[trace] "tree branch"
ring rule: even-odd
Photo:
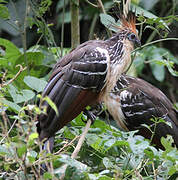
[[[79,0],[76,0],[75,2],[71,0],[70,2],[71,16],[71,45],[72,49],[77,47],[80,43],[80,31],[79,16]]]

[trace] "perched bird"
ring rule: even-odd
[[[139,130],[138,134],[143,136],[148,139],[150,139],[152,135],[151,131],[150,131],[145,127],[141,125],[143,124],[150,125],[153,131],[155,127],[155,134],[153,137],[152,143],[158,147],[164,149],[160,141],[161,137],[165,137],[167,134],[172,135],[176,146],[178,147],[178,111],[174,109],[173,105],[163,92],[149,83],[139,78],[136,78],[125,75],[121,75],[118,80],[115,86],[110,93],[103,95],[103,100],[107,107],[109,112],[117,123],[120,128],[126,131]],[[154,122],[149,119],[156,117],[162,118],[165,122],[161,122],[156,124],[156,128]],[[172,127],[166,124],[165,121],[170,123]]]
[[[131,62],[131,52],[134,48],[134,44],[141,44],[137,34],[135,24],[135,16],[131,13],[129,13],[127,18],[121,16],[121,25],[117,27],[119,32],[117,33],[109,39],[105,40],[94,40],[88,41],[80,45],[62,58],[55,66],[52,73],[47,85],[44,90],[42,95],[43,97],[48,96],[56,105],[58,109],[58,116],[55,112],[49,105],[46,101],[42,103],[42,107],[46,106],[47,110],[47,114],[41,114],[38,119],[37,130],[41,141],[49,138],[53,137],[58,130],[64,127],[67,123],[71,121],[79,114],[84,110],[86,106],[97,103],[101,99],[103,95],[109,92],[114,86],[121,73],[127,69]],[[53,142],[50,138],[51,146],[52,147]]]

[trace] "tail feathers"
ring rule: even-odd
[[[63,93],[64,93],[65,87],[63,86],[64,82],[62,80],[58,80],[58,82],[54,85],[52,89],[50,89],[50,93],[49,94],[45,94],[56,104],[57,101],[56,98]],[[48,115],[50,112],[51,111],[54,113],[50,115],[52,116],[50,117],[51,119],[54,114],[55,116],[55,114],[54,110],[50,107],[47,101],[44,101],[42,104],[42,106],[46,106],[47,108],[47,115],[43,114],[42,113],[39,117],[40,125],[38,125],[42,128],[49,125],[50,121],[46,120],[48,119]],[[64,90],[61,89],[63,88]],[[59,90],[60,88],[60,92]]]
[[[64,114],[69,108],[76,99],[79,94],[81,90],[80,88],[76,88],[69,86],[62,91],[64,92],[59,93],[56,97],[54,101],[58,109],[59,116],[57,116],[52,108],[50,108],[50,112],[49,110],[47,121],[48,119],[50,122],[50,126],[52,127],[61,128],[69,121],[71,121],[70,117],[70,113],[69,116],[69,120],[65,119],[66,123],[65,122],[61,122],[61,118]]]
[[[61,116],[62,112],[60,108],[59,107],[63,108],[62,107],[62,105],[61,105],[63,100],[66,95],[67,91],[68,91],[69,87],[67,87],[63,80],[59,80],[52,90],[48,96],[55,104],[58,109],[59,116]],[[48,115],[47,119],[53,119],[56,114],[52,108],[50,107],[48,107],[48,111],[47,112]]]
[[[69,111],[72,106],[73,102],[77,99],[78,95],[80,94],[81,88],[77,88],[70,85],[69,85],[61,79],[54,85],[54,86],[50,93],[48,95],[49,98],[55,103],[57,108],[58,108],[58,113],[59,115],[57,116],[54,110],[45,102],[43,105],[47,106],[47,115],[40,115],[39,122],[40,120],[40,130],[41,128],[43,132],[40,132],[40,139],[44,139],[43,138],[52,136],[54,133],[65,125],[70,121],[73,119],[69,113],[66,119],[63,119],[63,116],[66,111]],[[79,110],[82,111],[83,109]]]
[[[52,153],[54,145],[54,137],[50,137],[46,142],[45,140],[44,146],[43,144],[42,150],[45,150],[45,153]],[[40,174],[43,175],[48,169],[45,163],[42,163],[41,166],[40,170]]]

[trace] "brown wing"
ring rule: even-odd
[[[80,54],[74,55],[73,50],[72,59],[70,56],[64,58],[61,63],[57,64],[52,75],[52,76],[43,93],[43,96],[48,96],[56,105],[58,109],[59,115],[57,116],[53,109],[45,101],[43,105],[47,106],[47,115],[42,114],[39,118],[38,131],[40,135],[41,140],[49,137],[54,135],[57,130],[61,129],[65,125],[72,120],[88,105],[92,103],[97,101],[98,94],[105,84],[105,80],[107,72],[107,61],[106,57],[98,52],[97,56],[94,57],[90,51],[90,47],[84,47],[88,49],[83,52],[75,51]],[[67,59],[71,59],[70,61]]]
[[[153,122],[149,119],[155,117],[159,117],[163,118],[167,122],[169,122],[172,126],[172,128],[165,123],[161,123],[157,124],[157,125],[153,142],[161,148],[160,139],[163,135],[164,137],[168,134],[172,135],[178,148],[178,114],[169,100],[159,89],[153,86],[145,81],[138,78],[135,78],[124,75],[120,79],[117,83],[117,85],[120,90],[118,94],[120,98],[120,102],[122,111],[125,117],[125,120],[127,124],[127,128],[130,130],[134,130],[139,129],[139,133],[147,138],[151,138],[151,133],[144,128],[140,128],[142,124],[153,125]]]

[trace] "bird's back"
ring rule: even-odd
[[[155,135],[152,143],[160,144],[161,148],[160,139],[163,135],[164,137],[168,134],[172,135],[178,148],[178,112],[174,109],[173,105],[167,97],[157,88],[153,86],[149,83],[141,79],[132,77],[126,75],[122,75],[117,82],[117,84],[110,95],[111,99],[118,97],[119,99],[118,104],[118,108],[120,108],[122,112],[124,117],[123,121],[125,122],[126,130],[139,130],[139,133],[147,138],[151,137],[150,131],[142,126],[140,125],[144,124],[154,126],[154,122],[149,119],[154,118],[162,118],[166,123],[159,123],[156,126]],[[171,124],[172,128],[166,124],[167,123]],[[114,118],[120,121],[119,118]]]

